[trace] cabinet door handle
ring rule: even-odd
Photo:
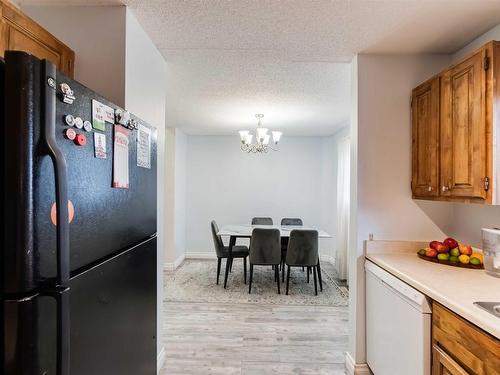
[[[433,190],[432,186],[428,186],[427,190],[429,191],[427,192],[431,192]]]
[[[448,187],[443,185],[441,189],[443,193],[444,192],[445,192],[449,190],[449,188]]]

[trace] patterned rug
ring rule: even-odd
[[[225,265],[223,260],[219,285],[216,285],[216,278],[217,260],[187,260],[175,271],[165,271],[164,275],[165,287],[165,302],[197,302],[220,303],[244,303],[300,305],[337,306],[348,306],[348,291],[335,276],[335,269],[330,263],[322,262],[323,292],[320,292],[318,283],[318,296],[314,296],[314,285],[312,275],[309,283],[305,282],[308,274],[299,268],[291,268],[290,278],[289,295],[285,295],[286,277],[285,272],[285,284],[281,283],[281,294],[277,295],[277,286],[274,280],[274,272],[270,266],[255,266],[252,287],[252,293],[248,295],[248,283],[244,285],[242,260],[235,259],[232,271],[229,275],[227,289],[223,288]]]

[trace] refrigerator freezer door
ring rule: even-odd
[[[110,375],[156,375],[156,238],[152,238],[109,260],[75,277],[70,281],[71,297],[71,375],[105,374]]]
[[[56,374],[57,364],[57,355],[56,351],[57,343],[56,333],[57,329],[57,307],[56,300],[47,296],[32,295],[18,300],[2,300],[2,315],[3,333],[2,350],[3,348],[2,374],[9,375],[25,374],[29,375],[42,374]]]

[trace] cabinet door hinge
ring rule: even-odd
[[[487,191],[489,190],[489,177],[485,177],[484,180],[484,190]]]
[[[486,72],[489,68],[490,64],[490,59],[487,55],[485,58],[484,56],[483,65],[484,69]]]

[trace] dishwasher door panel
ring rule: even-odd
[[[373,273],[366,270],[366,321],[367,363],[375,375],[429,375],[431,370],[431,314],[423,312],[407,298],[398,292]]]

